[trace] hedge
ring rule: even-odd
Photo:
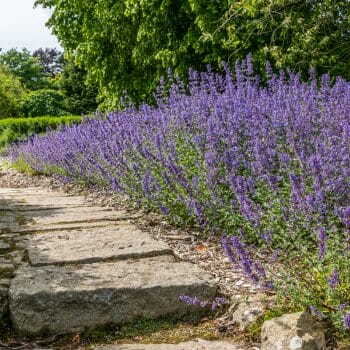
[[[0,149],[4,149],[5,146],[12,142],[22,140],[32,134],[36,134],[45,133],[47,129],[57,129],[58,125],[77,123],[81,121],[82,117],[78,116],[68,116],[58,117],[42,116],[44,117],[26,118],[12,118],[0,119]]]

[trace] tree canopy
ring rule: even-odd
[[[16,77],[18,77],[26,89],[35,90],[45,87],[47,81],[45,73],[43,67],[37,59],[31,55],[31,53],[26,49],[19,51],[15,49],[12,49],[8,51],[0,54],[0,63],[7,66]]]
[[[239,0],[232,1],[217,31],[226,31],[226,38],[223,42],[223,46],[232,53],[233,58],[245,56],[251,51],[256,61],[264,64],[265,60],[270,60],[276,68],[287,68],[307,74],[312,66],[318,74],[329,73],[333,76],[340,75],[350,80],[350,16],[350,0],[278,0],[274,1],[266,0]]]
[[[25,49],[20,51],[16,49],[12,49],[6,52],[0,52],[0,61],[1,71],[0,81],[2,85],[1,88],[0,117],[18,116],[31,117],[47,115],[57,116],[69,113],[78,114],[86,114],[96,111],[97,107],[97,85],[92,82],[87,80],[87,75],[86,70],[77,66],[69,57],[65,58],[62,52],[56,49],[48,48],[40,48],[31,53]]]
[[[38,59],[38,60],[42,66],[45,73],[51,77],[53,77],[60,73],[64,64],[64,62],[63,53],[58,50],[54,48],[39,48],[33,52],[32,56]]]
[[[328,71],[333,75],[341,74],[346,78],[350,78],[350,64],[348,59],[350,52],[349,8],[350,4],[349,0],[278,0],[274,1],[266,0],[108,0],[37,0],[36,3],[53,9],[53,14],[48,23],[69,55],[74,58],[75,62],[88,71],[88,78],[98,82],[100,98],[104,99],[106,107],[115,105],[118,98],[126,93],[136,102],[150,99],[159,79],[169,67],[182,77],[186,76],[189,67],[202,71],[208,63],[216,70],[221,68],[222,60],[231,64],[251,52],[256,66],[263,66],[267,58],[276,69],[288,67],[306,73],[312,65],[319,74]]]
[[[98,90],[97,85],[87,81],[87,72],[83,69],[78,67],[71,61],[66,61],[63,67],[58,81],[60,93],[64,96],[62,103],[63,108],[73,114],[78,115],[85,114],[96,111],[98,106],[97,101],[97,96]]]

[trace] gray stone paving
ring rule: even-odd
[[[49,232],[32,235],[28,238],[27,249],[30,263],[34,266],[58,264],[85,263],[90,263],[109,260],[122,260],[142,257],[164,255],[171,255],[172,252],[168,245],[162,241],[158,241],[150,237],[150,235],[139,230],[129,223],[123,224],[99,228],[99,227],[87,229],[73,229],[68,231],[56,232]]]
[[[216,292],[216,285],[210,276],[193,264],[176,261],[168,245],[137,229],[130,221],[136,216],[123,211],[115,211],[110,209],[89,206],[82,196],[75,197],[36,188],[18,189],[9,189],[1,188],[0,195],[0,267],[11,266],[11,274],[0,276],[1,293],[0,300],[0,314],[9,308],[12,324],[17,332],[27,335],[69,333],[129,321],[142,316],[157,317],[168,314],[179,313],[189,310],[187,305],[180,303],[178,299],[181,294],[195,295],[203,299],[212,299]]]
[[[107,345],[97,346],[92,349],[94,350],[240,350],[243,348],[240,348],[234,344],[226,341],[209,341],[200,339],[191,341],[177,344],[121,344]]]
[[[216,291],[215,285],[211,282],[209,277],[194,266],[187,263],[178,263],[168,256],[107,263],[85,264],[81,266],[74,265],[61,267],[55,266],[47,266],[39,268],[25,267],[18,271],[10,286],[9,297],[11,316],[14,328],[20,333],[33,335],[48,332],[54,334],[62,332],[73,332],[91,329],[108,324],[116,324],[130,321],[140,316],[157,317],[168,314],[185,312],[188,308],[184,303],[177,300],[180,294],[198,295],[202,299],[212,299]]]

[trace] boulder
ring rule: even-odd
[[[239,298],[234,305],[231,320],[234,323],[239,327],[241,331],[244,331],[252,324],[257,320],[259,316],[263,315],[267,309],[271,307],[273,300],[265,295],[261,294],[254,294],[256,295],[251,295],[245,298]]]
[[[305,312],[299,312],[292,314],[286,314],[280,317],[275,318],[271,320],[265,321],[262,327],[261,336],[262,341],[261,350],[324,350],[326,345],[324,331],[319,322],[315,321],[309,313]]]

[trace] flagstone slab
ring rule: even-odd
[[[26,193],[33,194],[38,194],[55,193],[50,191],[49,191],[46,189],[38,187],[28,187],[26,188],[0,188],[0,195],[19,194],[28,194]]]
[[[55,207],[62,208],[67,207],[86,206],[88,205],[84,196],[69,196],[64,194],[60,195],[54,194],[48,192],[46,193],[39,193],[35,194],[31,193],[26,194],[24,193],[16,193],[4,195],[0,195],[0,205],[4,206],[4,204],[11,208],[16,207],[25,207],[29,209],[32,207]]]
[[[31,265],[35,266],[52,265],[56,264],[89,263],[110,260],[122,260],[130,258],[137,258],[172,254],[172,250],[165,242],[154,239],[148,234],[139,230],[131,224],[122,224],[103,228],[85,229],[42,233],[33,235],[27,238],[27,242],[26,247]]]
[[[233,343],[226,341],[210,341],[201,339],[197,339],[191,341],[179,343],[180,344],[120,344],[102,345],[94,346],[92,350],[244,350]]]
[[[9,300],[10,316],[15,330],[21,334],[29,335],[66,333],[77,332],[107,325],[124,323],[142,316],[156,318],[164,315],[189,311],[189,306],[179,301],[180,294],[195,295],[201,299],[211,299],[215,296],[216,290],[215,282],[208,274],[193,264],[182,262],[175,262],[174,258],[169,256],[160,256],[149,258],[127,260],[110,263],[98,263],[82,265],[27,267],[20,268],[11,282],[9,293]]]
[[[53,231],[63,231],[77,229],[107,227],[117,223],[118,221],[112,222],[114,221],[95,221],[91,222],[79,222],[65,223],[61,223],[46,225],[39,225],[23,226],[11,227],[11,232],[25,235],[35,233],[41,233]],[[133,217],[126,216],[122,219],[127,221]],[[0,225],[1,227],[1,222]]]
[[[94,207],[73,207],[71,208],[58,209],[50,210],[43,210],[26,212],[26,211],[20,213],[21,216],[28,221],[27,227],[35,225],[43,226],[44,225],[49,225],[71,223],[78,222],[109,221],[118,221],[123,218],[128,214],[123,211],[115,211],[110,208]]]

